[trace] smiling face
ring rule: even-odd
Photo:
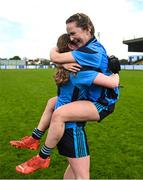
[[[75,46],[75,43],[77,47],[80,47],[84,45],[90,40],[92,36],[91,35],[91,28],[87,29],[89,30],[85,29],[85,30],[80,27],[77,27],[76,22],[69,22],[71,23],[67,23],[66,26],[67,32],[70,37],[72,43],[73,42]]]

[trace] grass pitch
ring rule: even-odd
[[[48,99],[56,95],[56,87],[53,80],[54,70],[52,69],[43,69],[38,70],[0,70],[0,179],[62,179],[64,171],[67,165],[66,158],[59,155],[56,149],[53,151],[52,158],[52,162],[49,169],[40,170],[30,175],[25,175],[17,174],[15,170],[15,166],[25,161],[38,153],[38,151],[25,150],[21,149],[10,148],[9,141],[14,139],[18,139],[26,135],[30,135],[33,130],[37,125]],[[143,137],[143,92],[143,71],[122,71],[120,75],[122,88],[120,94],[120,99],[116,106],[115,112],[100,123],[91,122],[87,124],[86,128],[91,158],[91,179],[143,179],[143,145],[142,141]],[[46,136],[46,135],[42,138],[42,145]]]

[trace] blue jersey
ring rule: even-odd
[[[95,39],[95,37],[92,38],[92,39],[88,41],[85,45],[76,50],[72,51],[72,54],[77,63],[81,65],[82,66],[88,66],[98,68],[104,73],[108,72],[107,71],[108,65],[108,57],[106,51],[102,45]]]
[[[85,45],[80,48],[71,52],[75,60],[83,67],[88,67],[96,68],[98,72],[99,71],[105,74],[105,75],[109,75],[112,73],[108,71],[108,57],[105,49],[104,48],[95,38],[93,38],[90,40]],[[110,89],[95,85],[92,84],[93,80],[96,78],[97,74],[98,73],[92,70],[91,71],[87,70],[89,71],[82,71],[78,72],[76,77],[74,76],[71,77],[72,81],[74,85],[79,87],[80,88],[85,87],[89,87],[88,92],[88,100],[89,100],[94,102],[100,100],[100,102],[103,101],[104,99],[104,103],[102,102],[104,104],[109,105],[113,104],[117,101],[119,92],[118,88],[113,89],[115,90],[110,90],[116,94],[116,96],[112,97],[111,94],[109,98],[108,94],[109,96],[109,91]]]
[[[72,102],[76,100],[87,99],[86,95],[87,93],[85,88],[81,88],[79,89],[73,85],[74,84],[70,81],[69,81],[63,85],[58,87],[58,94],[57,103],[56,101],[55,109],[59,108],[61,106]],[[77,123],[75,122],[66,122],[65,124],[65,128],[72,128],[77,126]],[[84,122],[83,125],[85,124]]]

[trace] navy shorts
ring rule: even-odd
[[[100,118],[101,119],[97,121],[100,122],[102,120],[114,111],[115,107],[115,104],[109,105],[111,106],[106,106],[101,104],[97,102],[94,102],[95,105],[99,113]]]
[[[85,131],[84,126],[75,126],[77,127],[69,128],[65,129],[65,130],[64,134],[62,138],[59,142],[57,146],[59,153],[60,154],[67,157],[73,158],[77,158],[84,157],[89,155],[89,150],[87,142],[86,134]]]

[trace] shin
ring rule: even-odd
[[[55,118],[52,118],[49,128],[48,133],[48,135],[46,139],[45,145],[50,148],[54,148],[62,137],[64,133],[65,127],[65,123],[61,121],[63,120],[59,119],[61,118],[56,116]]]
[[[54,110],[55,102],[56,104],[57,97],[52,97],[54,98],[49,99],[46,106],[44,111],[42,115],[39,123],[37,127],[40,131],[45,131],[49,126],[52,114]]]

